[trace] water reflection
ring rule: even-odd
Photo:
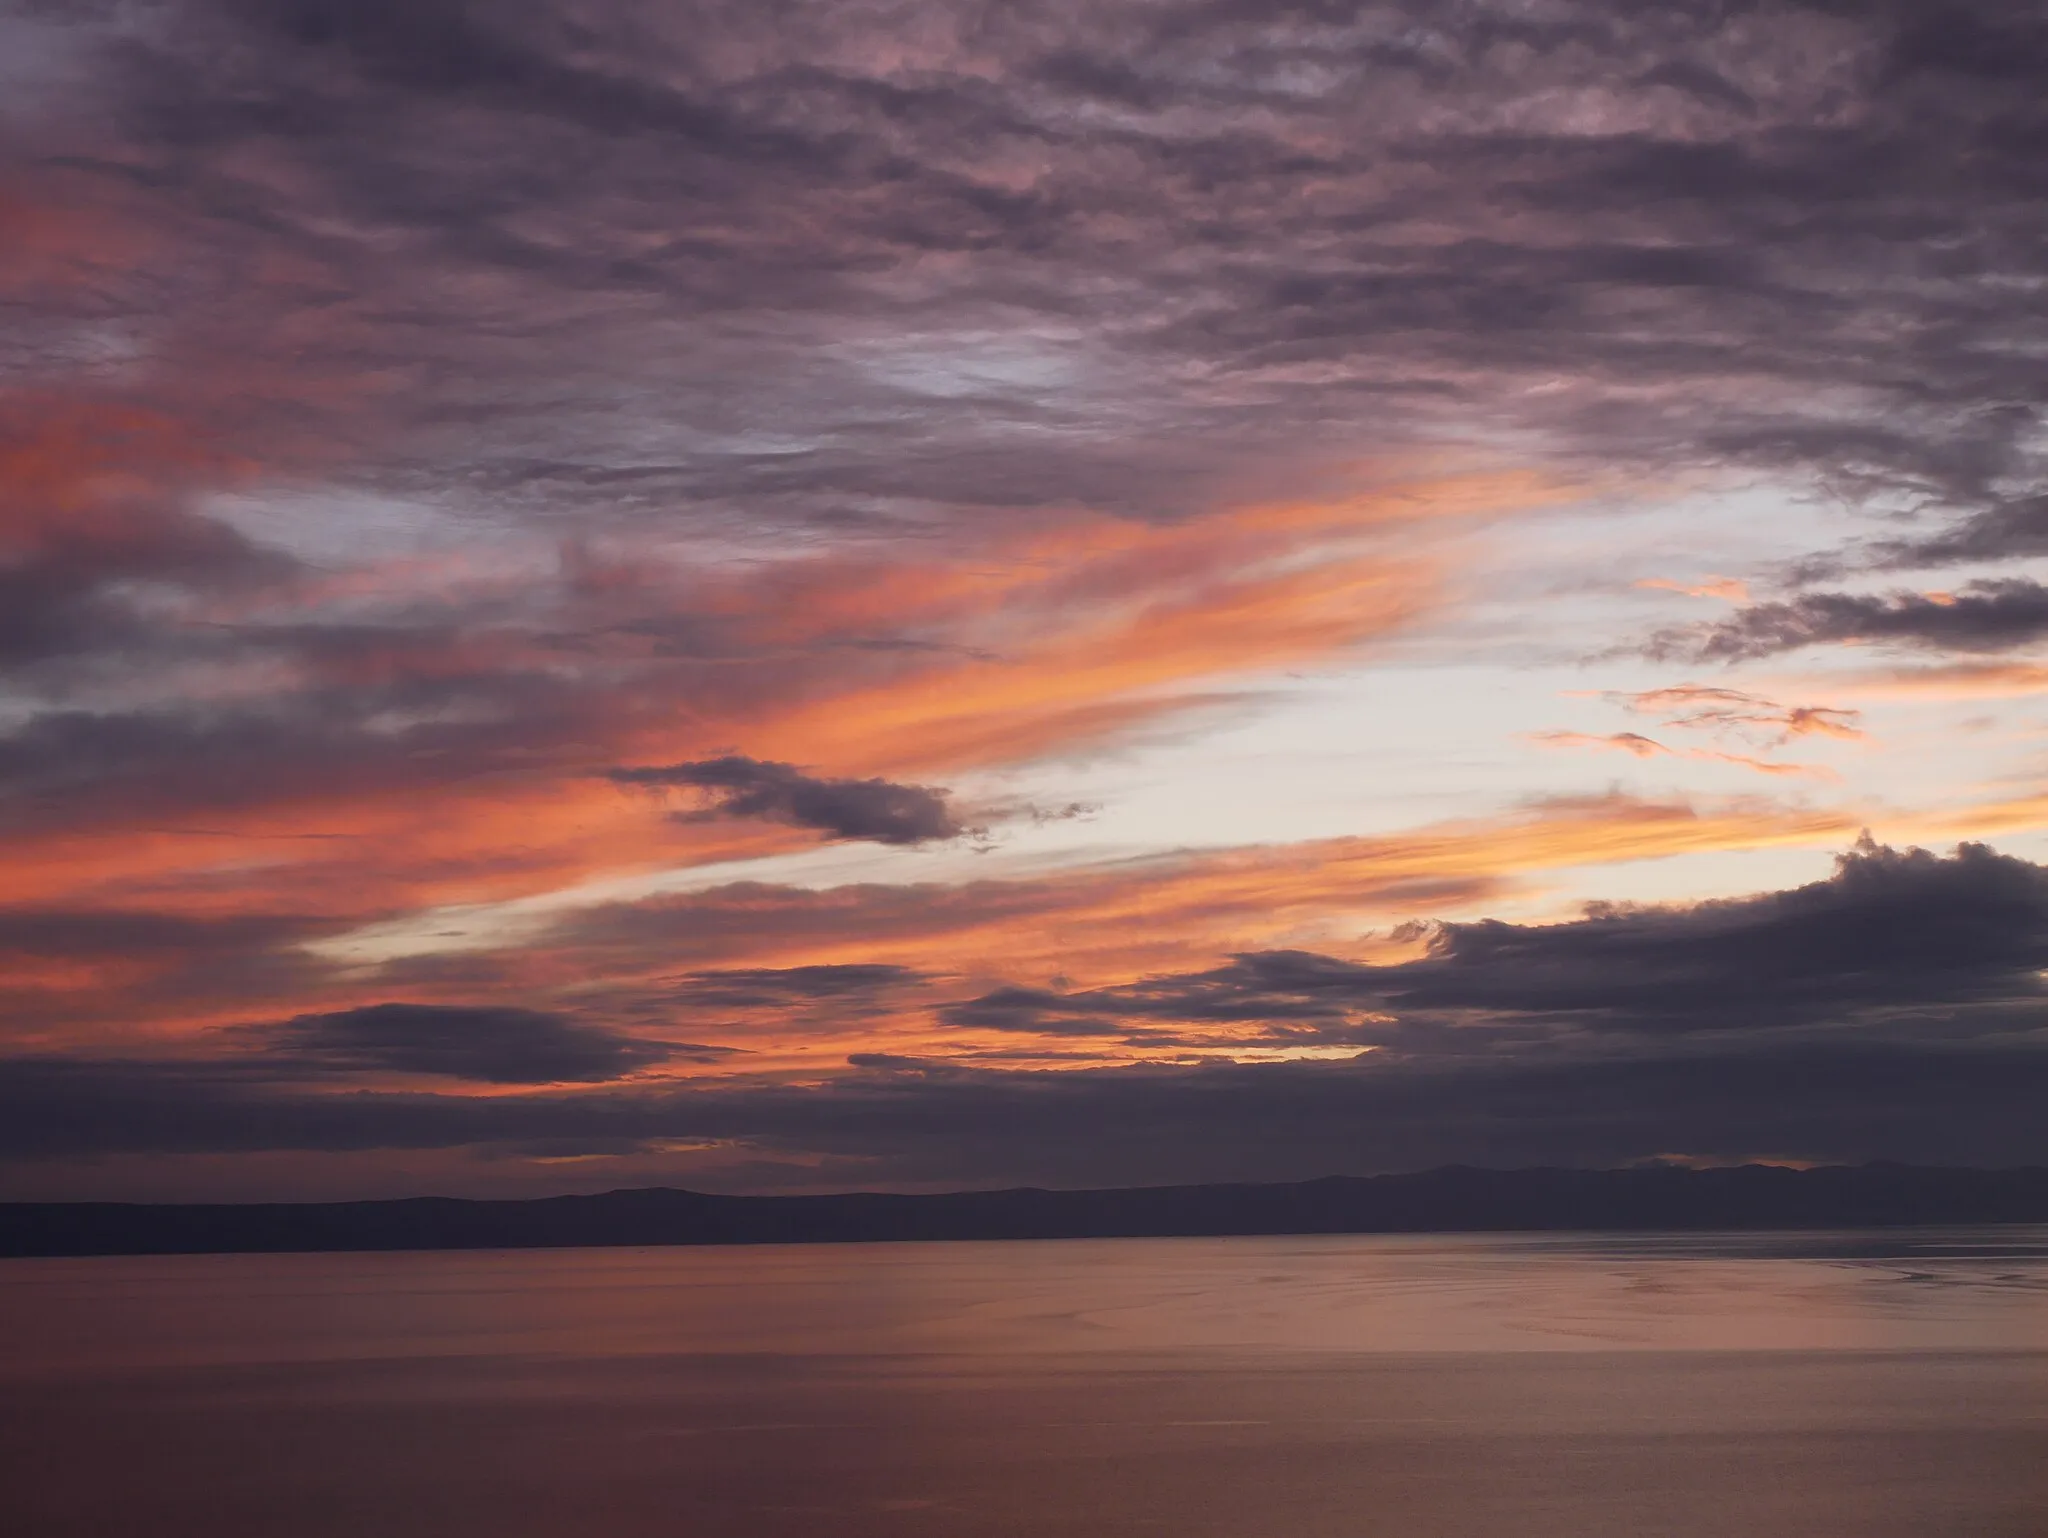
[[[1301,1351],[1943,1349],[2048,1349],[2048,1228],[1805,1234],[1450,1236],[1354,1236],[41,1260],[0,1263],[0,1372],[173,1362],[241,1362],[517,1352],[606,1356],[690,1352],[1043,1353],[1257,1349]]]
[[[1481,1534],[1805,1538],[2040,1534],[2048,1482],[2048,1229],[1804,1235],[1358,1237],[29,1261],[0,1264],[0,1471],[13,1535],[379,1538],[602,1538],[1171,1533],[1199,1538],[1464,1538]]]

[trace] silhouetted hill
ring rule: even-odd
[[[1978,1170],[1875,1165],[1798,1170],[1756,1165],[1710,1170],[1658,1167],[1607,1170],[1445,1168],[1421,1173],[1263,1185],[1220,1185],[1067,1191],[1028,1189],[924,1195],[863,1193],[784,1197],[724,1196],[670,1189],[621,1190],[599,1195],[492,1201],[433,1198],[322,1204],[0,1204],[0,1256],[431,1249],[1392,1232],[1882,1227],[1926,1224],[2048,1222],[2048,1169]]]

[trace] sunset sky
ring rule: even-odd
[[[0,1198],[239,1199],[560,1192],[660,1184],[739,1191],[1282,1179],[1465,1164],[2048,1159],[2048,158],[2048,7],[2036,0],[864,0],[0,0]]]

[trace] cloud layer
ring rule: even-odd
[[[1947,859],[1860,849],[1829,882],[1724,903],[1523,922],[1603,866],[1839,846],[1880,807],[1970,802],[1949,827],[2041,828],[2048,808],[1986,780],[1864,791],[1833,765],[1889,752],[1875,700],[2028,697],[2047,630],[2042,358],[2048,347],[2048,11],[2033,0],[1545,0],[894,0],[850,9],[723,0],[151,0],[0,16],[0,1041],[8,1147],[23,1160],[482,1149],[497,1163],[725,1146],[777,1167],[911,1181],[1297,1172],[1480,1157],[1585,1160],[1674,1151],[1968,1154],[2030,1147],[2014,1106],[2032,1075],[2037,868],[1972,846]],[[1259,844],[1141,753],[1223,776],[1220,722],[1257,741],[1235,792],[1249,820],[1319,802],[1257,764],[1312,751],[1261,712],[1390,657],[1437,673],[1329,708],[1371,718],[1345,742],[1411,744],[1445,782],[1403,827],[1356,788],[1327,794],[1328,826]],[[1724,576],[1639,587],[1619,530],[1682,497],[1810,542],[1729,564],[1704,513],[1666,532]],[[1590,680],[1642,730],[1504,712],[1491,684],[1544,649],[1621,670]],[[1817,665],[1850,646],[1906,650],[1927,664],[1836,697],[1810,681],[1671,680],[1666,666]],[[1019,807],[1076,803],[1065,780],[1113,760],[1148,804],[1096,843]],[[1495,720],[1516,768],[1428,746],[1446,720]],[[1772,800],[1668,787],[1679,773],[1767,776]],[[1590,772],[1528,743],[1614,749]],[[1732,608],[1672,627],[1687,596]]]
[[[829,838],[908,844],[956,838],[968,831],[954,818],[945,791],[878,779],[834,779],[811,776],[793,765],[728,755],[719,758],[681,764],[614,769],[609,777],[622,784],[658,787],[682,787],[709,792],[716,804],[707,812],[675,813],[686,820],[712,815],[759,818],[818,830]]]
[[[1009,989],[949,1009],[954,1025],[1023,1029],[1045,1014],[1061,1029],[1074,1015],[1125,1020],[1300,1022],[1344,1040],[1423,1053],[1489,1052],[1536,1042],[1594,1050],[1703,1033],[1723,1038],[1765,1037],[1808,1028],[1866,1043],[1898,1035],[1946,1040],[2036,1033],[2048,958],[2048,871],[1969,843],[1947,858],[1866,843],[1839,860],[1832,879],[1793,890],[1677,908],[1604,908],[1574,922],[1531,926],[1492,921],[1434,925],[1422,959],[1373,966],[1297,951],[1249,952],[1218,968],[1074,994]]]
[[[1759,658],[1818,645],[1846,643],[1882,644],[1927,651],[1973,653],[2012,651],[2039,642],[2048,632],[2048,588],[2028,578],[1971,582],[1954,592],[1877,594],[1807,593],[1791,600],[1749,605],[1730,618],[1686,630],[1667,632],[1652,643],[1652,655],[1724,662]]]
[[[463,1006],[385,1003],[331,1013],[306,1015],[259,1033],[266,1051],[311,1069],[439,1076],[495,1084],[537,1084],[609,1081],[686,1052],[702,1057],[707,1049],[638,1040],[545,1012],[502,1006]]]
[[[2036,1105],[2048,1077],[2041,974],[2048,961],[2048,869],[1971,844],[1946,857],[1864,844],[1841,858],[1832,878],[1805,887],[1695,905],[1601,910],[1561,924],[1462,923],[1432,928],[1421,958],[1373,965],[1287,949],[1244,954],[1219,967],[1083,991],[1008,985],[938,1008],[940,1027],[957,1038],[1018,1035],[1082,1045],[1112,1034],[1146,1048],[1128,1065],[1019,1072],[964,1053],[854,1053],[850,1069],[802,1082],[747,1071],[684,1079],[646,1071],[704,1047],[662,1047],[537,1011],[382,1004],[239,1034],[236,1053],[179,1061],[41,1055],[8,1061],[0,1149],[11,1158],[456,1150],[621,1156],[683,1144],[734,1150],[787,1181],[796,1167],[915,1183],[1030,1178],[1082,1183],[1399,1169],[1443,1162],[1605,1164],[1666,1154],[2022,1163],[2043,1154]],[[919,983],[891,968],[844,966],[694,975],[684,994],[700,1009],[865,994]],[[634,1077],[632,1084],[479,1096],[394,1086],[335,1095],[322,1080],[339,1069],[538,1085]],[[1334,1046],[1337,1060],[1258,1062],[1259,1051]],[[1183,1049],[1221,1040],[1250,1060],[1190,1058]]]

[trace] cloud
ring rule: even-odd
[[[1639,733],[1590,734],[1562,729],[1525,734],[1528,740],[1547,747],[1609,749],[1622,751],[1640,759],[1670,757],[1724,763],[1771,776],[1801,776],[1825,779],[1837,778],[1832,771],[1820,766],[1772,761],[1751,756],[1694,748],[1674,748]]]
[[[1694,597],[1710,597],[1737,603],[1749,602],[1750,594],[1747,584],[1737,578],[1713,577],[1694,584],[1688,584],[1669,579],[1654,578],[1640,580],[1635,584],[1638,588],[1671,591]]]
[[[913,842],[958,833],[938,785],[1240,711],[1264,680],[1458,617],[1474,529],[1624,479],[1817,491],[1884,520],[1859,558],[1893,566],[2013,560],[2042,550],[2038,250],[2048,229],[2042,19],[2011,3],[1508,4],[909,0],[887,7],[170,0],[67,17],[61,79],[32,81],[38,49],[8,60],[9,146],[0,163],[0,421],[0,812],[10,900],[46,913],[156,913],[219,929],[42,934],[5,1006],[18,1039],[143,1052],[203,1023],[346,1013],[333,967],[305,943],[648,871],[787,853],[811,835]],[[1854,829],[1827,809],[1603,802],[1375,837],[1148,858],[1023,881],[804,891],[755,885],[594,909],[542,925],[535,949],[432,956],[440,984],[370,994],[651,1028],[670,1005],[857,1014],[879,1049],[928,1052],[936,1035],[884,980],[799,978],[817,967],[905,968],[905,1001],[1070,974],[1063,996],[1149,973],[1197,976],[1220,951],[1341,946],[1364,923],[1476,906],[1556,865],[1812,843]],[[1669,655],[1734,661],[1820,640],[1997,654],[2043,633],[2034,592],[2010,581],[1932,596],[1807,593],[1662,638]],[[1677,708],[1670,730],[1844,737],[1846,712],[1735,699]],[[536,1110],[441,1101],[318,1105],[311,1127],[506,1125]],[[757,756],[679,790],[718,804],[710,821],[657,820],[607,770],[715,765],[731,743]],[[1038,1136],[1089,1103],[1079,1081],[975,1088],[990,1106],[1046,1106]],[[225,1095],[254,1140],[286,1091],[195,1077],[193,1106]],[[1167,1075],[1120,1104],[1195,1105]],[[105,1063],[48,1072],[112,1086]]]
[[[779,968],[739,968],[698,971],[686,975],[675,988],[672,996],[691,1003],[732,1008],[774,1008],[819,1001],[860,1000],[926,982],[926,975],[902,965],[875,963],[830,963]]]
[[[1578,1063],[1478,1058],[1428,1065],[1371,1054],[1355,1062],[1028,1071],[973,1069],[880,1054],[826,1086],[727,1085],[469,1096],[375,1092],[336,1096],[241,1084],[170,1064],[14,1059],[0,1082],[0,1157],[15,1161],[297,1150],[360,1157],[375,1150],[547,1150],[601,1156],[678,1144],[725,1144],[768,1166],[771,1184],[790,1180],[793,1161],[828,1161],[838,1183],[981,1186],[1033,1183],[1064,1186],[1300,1178],[1447,1164],[1619,1166],[1681,1145],[1696,1157],[1739,1156],[1764,1148],[1829,1163],[1881,1159],[2000,1166],[2040,1161],[2039,1103],[2048,1089],[2048,1055],[2030,1047],[1929,1045],[1775,1049]],[[466,1179],[460,1163],[441,1163],[449,1179]]]
[[[276,1027],[243,1027],[236,1033],[260,1041],[266,1052],[318,1069],[441,1076],[493,1084],[585,1083],[624,1078],[643,1068],[678,1056],[707,1061],[717,1051],[629,1037],[552,1013],[500,1005],[466,1006],[411,1003],[384,1003],[328,1013],[302,1015]]]
[[[1038,1034],[1115,1036],[1123,1033],[1124,1026],[1093,1013],[1063,1009],[1064,997],[1056,991],[1009,986],[939,1009],[936,1016],[943,1025],[962,1028]]]
[[[450,558],[356,570],[259,594],[252,610],[200,628],[205,645],[152,645],[170,676],[122,665],[99,689],[28,690],[14,722],[0,724],[0,810],[19,877],[50,899],[112,881],[166,883],[181,869],[203,887],[230,861],[292,903],[310,890],[346,895],[351,909],[531,892],[597,871],[735,858],[789,847],[772,823],[723,819],[650,831],[644,806],[602,786],[607,764],[702,760],[723,741],[757,741],[765,761],[828,761],[900,784],[909,775],[1025,759],[1125,736],[1183,714],[1240,700],[1216,684],[1346,648],[1405,623],[1432,601],[1427,579],[1407,558],[1374,548],[1410,522],[1461,518],[1531,492],[1525,477],[1395,481],[1333,505],[1251,505],[1165,527],[1077,513],[907,551],[814,551],[707,576],[666,553],[628,561],[585,549],[499,574]],[[250,841],[268,842],[270,861],[247,865]]]
[[[194,490],[234,475],[234,461],[201,425],[158,410],[107,402],[18,392],[0,398],[0,617],[0,660],[16,670],[93,653],[133,653],[163,644],[202,600],[276,581],[290,573],[292,562],[190,506]]]
[[[1646,647],[1650,657],[1740,662],[1822,644],[1888,644],[1936,651],[1997,652],[2030,645],[2048,634],[2048,587],[2023,577],[1972,582],[1952,593],[1893,592],[1888,594],[1808,593],[1789,600],[1749,606],[1724,621],[1661,632]]]
[[[192,1024],[247,1018],[250,1012],[315,997],[330,980],[330,969],[304,947],[331,931],[330,916],[273,910],[256,912],[173,912],[141,905],[137,893],[128,906],[100,908],[16,905],[0,908],[0,1038],[25,1047],[103,1037],[124,1040]]]
[[[318,926],[302,918],[274,913],[255,915],[200,915],[157,912],[144,909],[42,909],[15,906],[0,909],[0,954],[8,955],[16,966],[35,960],[86,960],[102,964],[160,956],[195,956],[215,965],[236,952],[288,944],[318,932]]]
[[[687,820],[713,815],[757,818],[820,830],[829,838],[907,845],[958,838],[970,831],[955,819],[945,791],[875,779],[825,779],[806,774],[793,765],[730,755],[698,762],[611,770],[610,777],[621,784],[691,788],[709,792],[715,804],[711,811],[677,814]]]
[[[1612,747],[1642,759],[1674,751],[1649,738],[1636,733],[1596,735],[1570,731],[1549,731],[1531,734],[1531,740],[1550,746],[1567,747]]]
[[[1111,859],[1002,879],[806,888],[754,882],[557,909],[544,919],[508,912],[509,926],[467,906],[418,914],[376,906],[353,877],[346,853],[377,839],[161,837],[167,846],[213,849],[227,872],[210,886],[134,882],[135,850],[79,842],[75,875],[111,881],[131,895],[128,910],[15,909],[0,917],[0,941],[10,945],[0,1025],[22,1047],[151,1051],[215,1026],[343,1009],[382,998],[467,1007],[512,1003],[651,1039],[706,1039],[683,1023],[716,1011],[717,1040],[747,1049],[761,1068],[813,1070],[834,1051],[927,1049],[938,1035],[925,1010],[1007,977],[1101,981],[1203,965],[1222,952],[1278,944],[1348,943],[1362,927],[1475,907],[1554,867],[1656,858],[1693,850],[1815,845],[1845,836],[1842,815],[1750,801],[1700,806],[1610,797],[1388,835]],[[1129,1057],[1137,1049],[1104,1032],[1105,1058]],[[395,959],[380,934],[400,927],[411,940]],[[526,831],[516,806],[501,827],[514,844]],[[334,863],[310,865],[300,852],[309,843]],[[411,834],[434,848],[431,818]]]
[[[1312,528],[1273,510],[1329,500],[1362,455],[1479,438],[1560,470],[1496,488],[1491,510],[1542,500],[1588,466],[1764,471],[1974,517],[2016,500],[2032,470],[2031,363],[2007,350],[2040,212],[2027,80],[1933,59],[1904,10],[1793,4],[1762,13],[1566,4],[1540,21],[1491,3],[1451,16],[1380,2],[1321,19],[1196,2],[1091,8],[906,5],[859,21],[715,3],[657,16],[629,7],[176,3],[145,30],[78,22],[64,100],[29,136],[65,165],[23,182],[21,225],[93,282],[35,285],[8,344],[48,399],[171,424],[164,448],[124,459],[131,502],[208,548],[198,562],[156,536],[123,541],[136,566],[40,584],[20,645],[65,668],[9,714],[25,868],[60,891],[128,849],[130,880],[217,869],[249,834],[303,826],[357,837],[275,878],[395,905],[427,895],[508,893],[733,844],[745,829],[648,831],[589,792],[606,765],[699,762],[734,742],[761,758],[914,784],[1143,730],[1230,680],[1335,654],[1433,612],[1444,564],[1403,546],[1402,520],[1363,510]],[[2032,60],[2031,26],[1998,6],[1956,8],[1943,25]]]
[[[1540,24],[1498,6],[1418,23],[1410,5],[1362,5],[1330,25],[1191,3],[1066,13],[907,6],[859,25],[709,4],[683,21],[616,8],[186,4],[145,32],[80,30],[76,114],[42,130],[74,153],[34,216],[115,274],[88,292],[40,298],[36,372],[60,399],[109,393],[87,343],[126,347],[118,407],[175,422],[204,462],[137,461],[136,474],[220,547],[179,625],[64,603],[21,644],[86,646],[121,666],[54,707],[41,820],[113,821],[120,794],[74,808],[61,792],[63,760],[106,774],[73,718],[159,743],[155,816],[182,816],[172,792],[224,783],[212,745],[240,757],[244,804],[407,796],[451,829],[477,777],[524,790],[542,763],[692,762],[735,740],[763,758],[899,779],[1129,728],[1164,684],[1319,656],[1425,609],[1427,569],[1287,571],[1297,535],[1276,531],[1253,590],[1165,584],[1103,626],[1112,573],[1187,571],[1171,536],[1086,565],[1101,586],[1064,608],[961,582],[966,571],[1042,569],[1033,538],[1088,506],[1136,536],[1258,497],[1327,491],[1331,463],[1473,430],[1569,465],[1754,466],[1923,489],[1974,508],[2025,476],[2024,363],[1977,345],[2038,210],[2019,128],[2034,108],[2020,81],[1905,63],[1903,14],[1793,5],[1762,19],[1572,4]],[[272,572],[269,607],[224,603],[235,539],[288,567],[303,483],[388,502],[461,551],[578,534],[588,559],[482,581],[361,560],[383,602],[312,627],[280,621],[309,578]],[[748,542],[826,550],[814,578],[780,567],[757,586],[670,581],[688,537],[735,526]],[[184,570],[169,548],[92,589],[123,612]],[[855,535],[911,529],[957,560],[854,560]],[[2032,36],[1996,9],[1961,8],[1953,27]],[[856,764],[848,745],[898,739],[925,758]],[[660,713],[706,724],[693,740],[637,741]],[[262,537],[215,524],[220,491],[236,491]],[[923,584],[960,597],[958,614],[903,601]],[[532,823],[587,826],[587,803]],[[779,734],[750,720],[797,705]]]
[[[1661,715],[1668,728],[1749,734],[1761,732],[1771,747],[1802,737],[1818,735],[1853,741],[1862,739],[1858,710],[1833,707],[1784,705],[1761,696],[1731,689],[1687,684],[1629,693],[1609,693],[1603,697],[1634,713]]]
[[[2048,495],[2032,495],[1998,502],[1937,534],[1913,540],[1879,542],[1875,547],[1879,565],[1906,568],[1928,568],[1972,562],[2024,559],[2048,554]]]
[[[1917,667],[1877,669],[1836,677],[1837,686],[1851,689],[1860,697],[1878,700],[1965,700],[2025,698],[2048,690],[2048,668],[2036,663],[1968,661]]]
[[[1962,844],[1950,857],[1884,848],[1866,840],[1839,860],[1832,878],[1797,889],[1686,906],[1601,909],[1576,922],[1548,925],[1448,922],[1431,927],[1425,958],[1378,966],[1296,951],[1250,952],[1219,968],[1076,993],[1005,989],[946,1012],[951,1025],[1027,1029],[1032,1017],[1335,1023],[1349,1039],[1422,1052],[1492,1050],[1495,1027],[1517,1041],[1703,1032],[1742,1035],[1812,1027],[1858,1032],[1865,1038],[2031,1033],[2044,996],[2040,973],[2048,964],[2048,870],[1977,844]]]
[[[987,975],[997,965],[1019,975],[1109,979],[1309,934],[1350,937],[1362,926],[1453,909],[1470,910],[1532,873],[1567,866],[1662,858],[1691,851],[1837,844],[1855,830],[1842,813],[1746,800],[1706,805],[1613,796],[1543,805],[1510,817],[1446,823],[1395,834],[1196,851],[1076,866],[1029,878],[805,887],[746,882],[571,909],[501,952],[472,956],[462,985],[512,990],[572,986],[598,976],[620,982],[670,979],[678,968],[780,967],[850,956],[877,958],[925,972]],[[394,985],[417,974],[402,962],[383,974]],[[450,963],[429,957],[417,975],[438,977]]]
[[[1220,966],[1092,989],[1004,985],[945,1009],[944,1035],[922,1052],[866,1047],[838,1074],[717,1073],[615,1085],[659,1048],[529,1012],[388,1005],[315,1017],[245,1037],[279,1055],[281,1074],[261,1051],[168,1060],[14,1055],[0,1074],[0,1149],[13,1161],[202,1152],[581,1149],[606,1157],[675,1145],[736,1147],[763,1161],[857,1161],[873,1180],[969,1184],[1275,1178],[1459,1162],[1609,1164],[1652,1156],[1677,1144],[1701,1156],[1738,1156],[1765,1147],[1803,1158],[2019,1163],[2044,1157],[2038,1098],[2048,1085],[2040,974],[2048,965],[2048,869],[1971,844],[1944,856],[1863,844],[1842,857],[1832,877],[1797,888],[1687,906],[1609,908],[1551,926],[1484,921],[1434,926],[1423,957],[1378,965],[1297,950],[1250,951]],[[1153,1060],[1092,1067],[1085,1056],[1049,1071],[983,1064],[965,1044],[976,1033],[1045,1035],[1041,1058],[1113,1040],[1133,1042]],[[319,1080],[335,1071],[438,1072],[494,1084],[592,1084],[491,1095],[334,1089]],[[1189,1039],[1237,1043],[1245,1053],[1348,1049],[1359,1056],[1294,1063],[1174,1062]],[[890,980],[880,975],[800,978],[801,990]]]
[[[1361,425],[1403,442],[1485,422],[1590,461],[1769,469],[1975,515],[2019,502],[2038,467],[2026,350],[2006,346],[2039,224],[2039,19],[2007,4],[1631,8],[1567,0],[1538,20],[1498,2],[1449,13],[1406,0],[1271,15],[1200,0],[1093,6],[908,3],[854,20],[712,3],[655,15],[627,6],[183,2],[155,30],[86,31],[77,101],[153,173],[145,203],[181,287],[183,352],[221,355],[243,334],[290,322],[300,366],[352,381],[411,365],[406,401],[366,406],[386,433],[363,477],[415,485],[425,477],[611,520],[622,507],[814,522],[943,507],[1172,509],[1256,463],[1280,475],[1356,443]]]

